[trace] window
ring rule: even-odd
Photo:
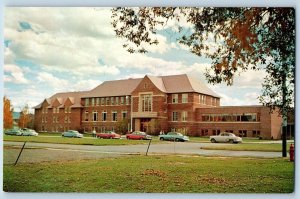
[[[213,105],[217,106],[217,98],[214,98],[215,104]]]
[[[59,121],[59,117],[56,117],[56,123],[60,122]]]
[[[94,106],[95,104],[95,98],[92,98],[91,101],[91,106]]]
[[[112,121],[117,121],[117,111],[112,111]]]
[[[53,117],[53,123],[57,122],[56,121],[56,117],[54,115]]]
[[[122,111],[122,120],[123,120],[127,118],[127,111]]]
[[[71,107],[69,107],[69,113],[71,113]]]
[[[42,115],[44,112],[44,108],[42,108]]]
[[[99,106],[100,102],[100,98],[96,98],[96,105]]]
[[[116,97],[115,101],[115,105],[118,105],[119,103],[119,97]]]
[[[56,113],[56,108],[53,108],[53,113]]]
[[[210,116],[208,115],[202,115],[202,121],[209,121],[210,120]]]
[[[172,112],[172,121],[178,121],[178,112]]]
[[[85,106],[89,106],[89,98],[86,98],[85,101]]]
[[[98,121],[98,112],[97,111],[93,111],[93,121]]]
[[[249,121],[252,122],[250,121],[255,122],[256,120],[256,114],[244,114],[242,115],[241,116],[241,121]]]
[[[123,105],[124,103],[124,97],[122,95],[120,102],[121,100],[120,104]]]
[[[65,107],[65,113],[68,113],[68,107]]]
[[[150,94],[145,94],[140,96],[141,100],[140,103],[141,101],[141,111],[144,112],[151,112],[152,110],[152,95]]]
[[[187,121],[187,111],[183,111],[181,117],[182,115],[182,121]]]
[[[90,120],[88,119],[89,115],[89,112],[87,111],[85,111],[85,121],[86,121]]]
[[[44,117],[42,117],[42,123],[44,123]]]
[[[188,103],[188,94],[182,94],[182,103]]]
[[[129,105],[130,103],[130,96],[126,96],[126,105]]]
[[[207,96],[203,95],[200,94],[199,96],[200,104],[206,104],[206,97]]]
[[[220,130],[218,128],[217,130],[215,129],[212,130],[213,135],[219,135],[220,134]]]
[[[252,133],[252,137],[260,137],[260,131],[258,130],[253,130]]]
[[[59,108],[58,107],[56,111],[58,111],[55,113],[59,113]]]
[[[178,94],[172,94],[172,103],[178,103]]]
[[[64,124],[65,123],[69,122],[68,121],[68,116],[65,116]]]
[[[71,120],[69,115],[68,118],[68,123],[71,123]]]
[[[109,97],[106,97],[106,105],[109,105]]]
[[[45,108],[45,113],[48,113],[48,108]]]
[[[44,118],[45,123],[47,123],[47,117]]]
[[[114,105],[114,97],[111,97],[111,105]]]
[[[201,136],[207,136],[208,134],[208,129],[201,129]]]
[[[102,112],[102,121],[106,121],[107,119],[107,112]]]

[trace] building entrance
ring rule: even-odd
[[[140,130],[144,132],[149,132],[150,130],[150,124],[151,118],[141,118],[140,121]]]

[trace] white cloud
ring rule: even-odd
[[[6,75],[4,79],[5,82],[12,82],[18,84],[28,84],[29,82],[24,76],[24,72],[21,68],[16,65],[12,64],[5,64],[4,67],[4,72],[8,73],[11,76]]]
[[[52,87],[57,92],[61,91],[65,91],[68,86],[69,86],[69,82],[67,80],[58,78],[49,73],[45,72],[42,72],[38,74],[37,79],[39,83],[42,83],[48,86],[48,87]]]

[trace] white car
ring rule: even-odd
[[[22,131],[22,135],[25,136],[38,136],[38,134],[35,130],[26,128],[21,129]]]
[[[210,141],[213,143],[221,142],[238,143],[242,143],[242,138],[237,136],[236,135],[232,133],[223,132],[218,135],[214,136],[210,136]]]

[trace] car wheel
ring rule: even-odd
[[[162,137],[159,139],[162,141],[164,141],[164,138]]]
[[[211,143],[216,143],[216,141],[213,137],[211,140]]]
[[[143,140],[143,138],[140,138],[140,140]]]
[[[234,140],[229,140],[229,143],[233,144],[234,142]]]
[[[175,140],[175,142],[179,142],[180,141],[177,137]]]

